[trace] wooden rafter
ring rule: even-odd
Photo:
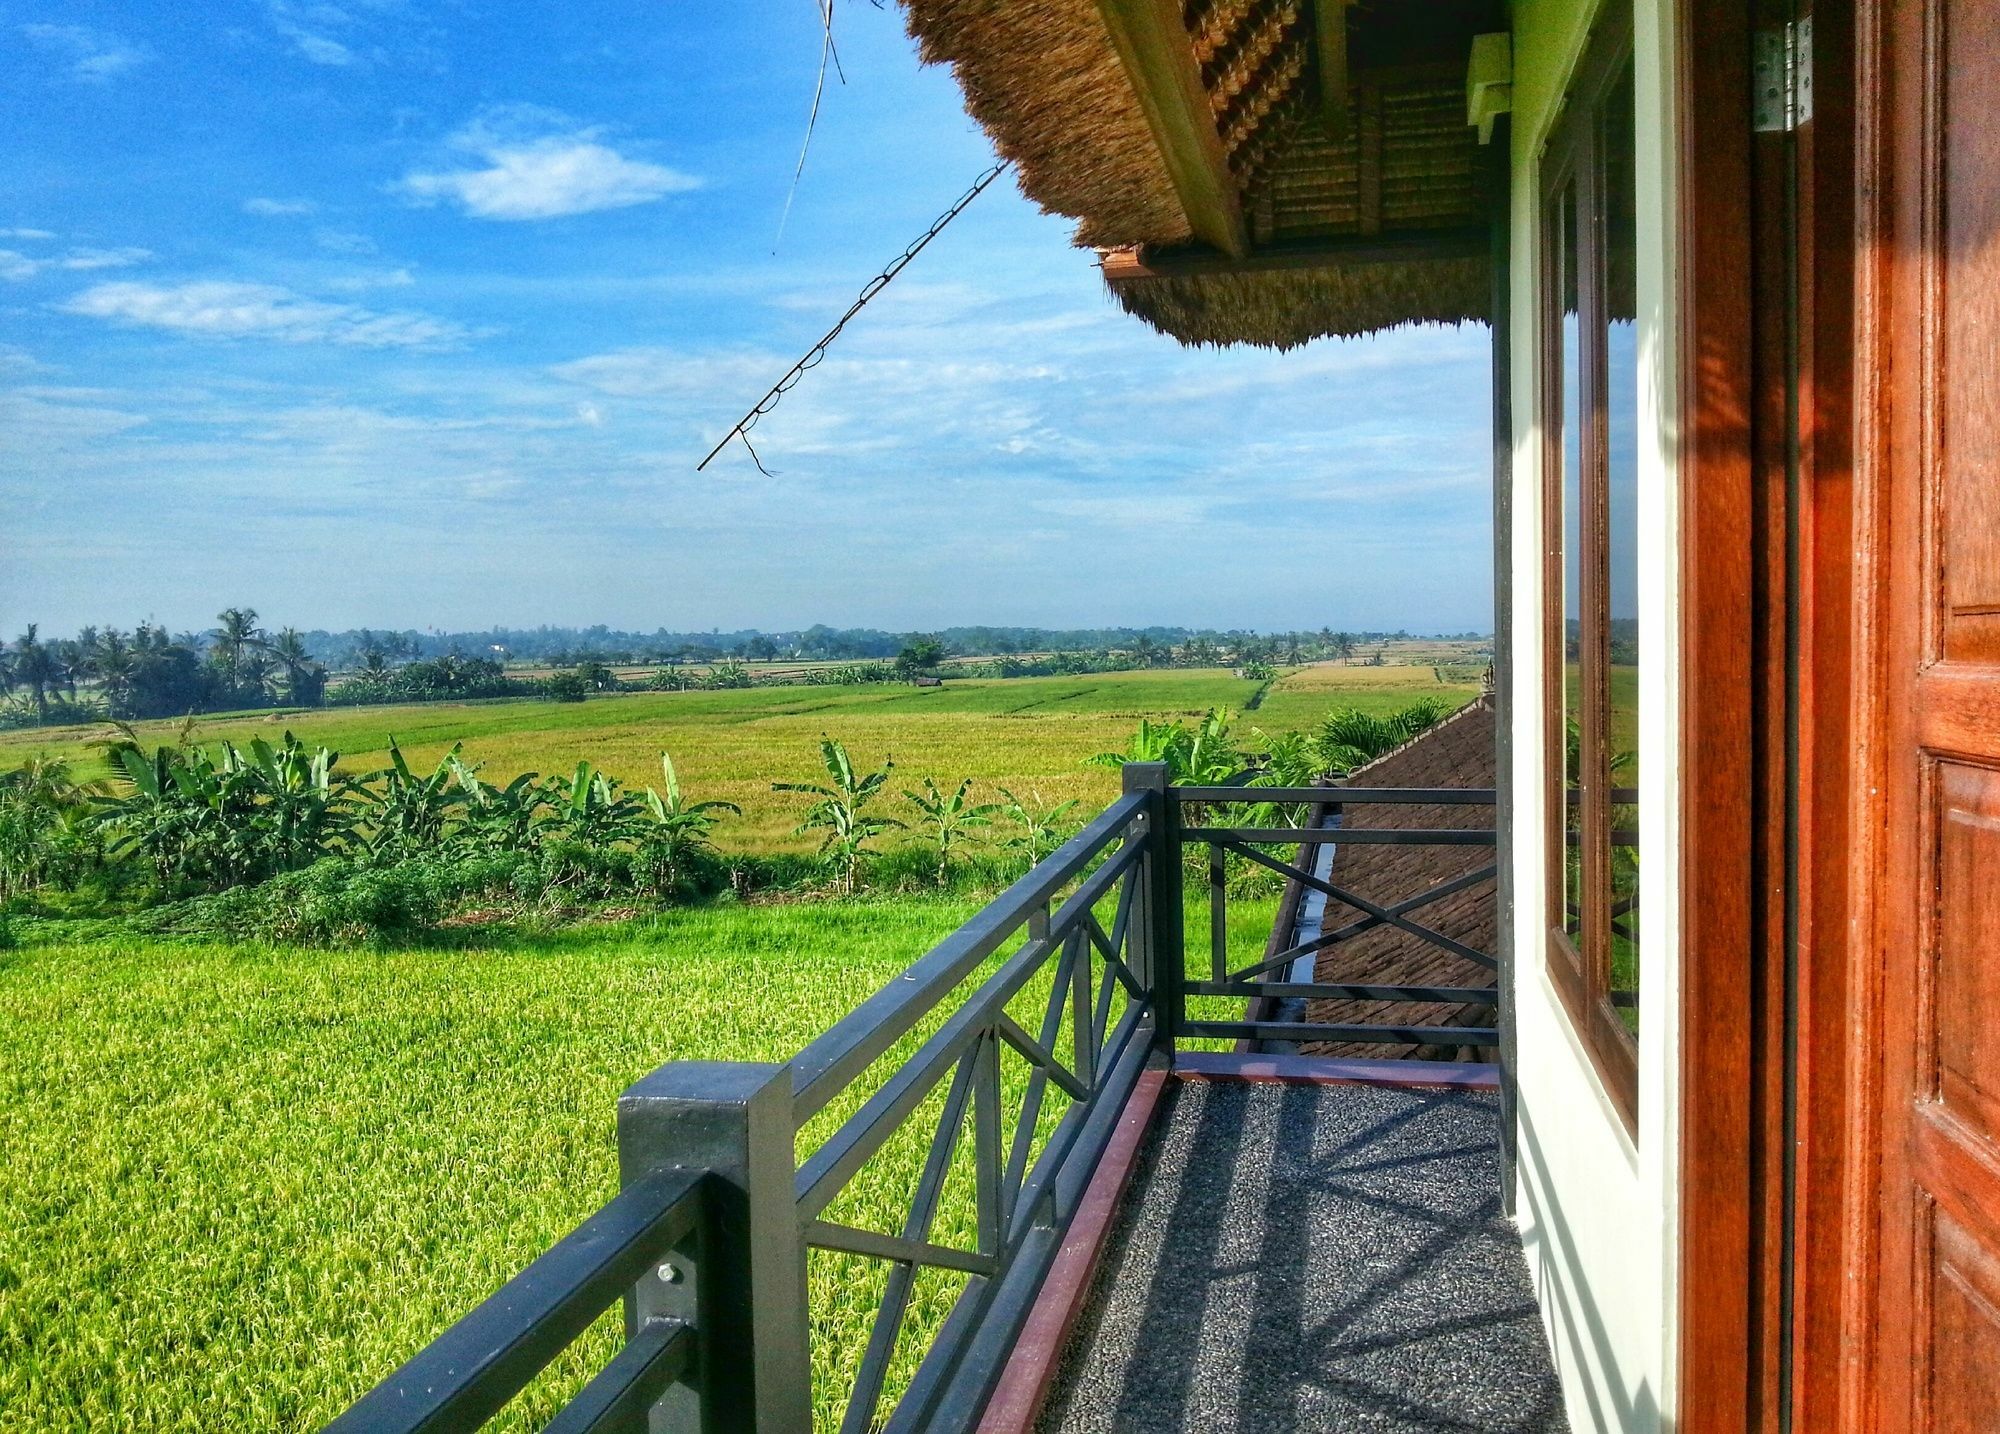
[[[1375,263],[1477,257],[1490,251],[1490,235],[1485,228],[1469,227],[1412,232],[1393,236],[1337,237],[1264,246],[1253,255],[1238,258],[1207,248],[1156,249],[1152,247],[1106,251],[1102,257],[1102,273],[1112,284],[1138,279],[1282,270],[1347,267]]]
[[[1100,11],[1144,113],[1194,236],[1222,252],[1239,258],[1249,251],[1249,238],[1236,182],[1231,174],[1177,0],[1098,0]]]
[[[1328,139],[1338,144],[1347,137],[1349,125],[1349,92],[1346,13],[1351,0],[1314,0],[1315,33],[1320,85],[1321,118]]]

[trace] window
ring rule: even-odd
[[[1636,1120],[1636,1060],[1639,1035],[1640,887],[1638,832],[1637,424],[1635,101],[1629,13],[1605,14],[1543,157],[1541,184],[1540,404],[1544,435],[1545,623],[1548,819],[1549,961],[1552,977],[1610,1092],[1629,1124]]]

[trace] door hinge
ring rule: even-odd
[[[1753,129],[1758,132],[1791,132],[1811,120],[1813,107],[1812,17],[1808,16],[1781,28],[1756,31],[1753,37]]]

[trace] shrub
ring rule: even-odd
[[[557,673],[544,681],[543,688],[545,695],[558,702],[584,702],[589,690],[589,685],[583,675],[573,671]]]

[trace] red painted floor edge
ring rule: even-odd
[[[1187,1079],[1251,1079],[1333,1084],[1358,1084],[1478,1090],[1499,1089],[1498,1067],[1482,1064],[1405,1060],[1367,1060],[1228,1052],[1180,1052],[1175,1059],[1175,1076]]]
[[[1034,1426],[1054,1380],[1063,1351],[1083,1307],[1110,1236],[1119,1205],[1170,1075],[1163,1069],[1149,1069],[1141,1073],[1075,1215],[979,1424],[979,1434],[1027,1434]]]

